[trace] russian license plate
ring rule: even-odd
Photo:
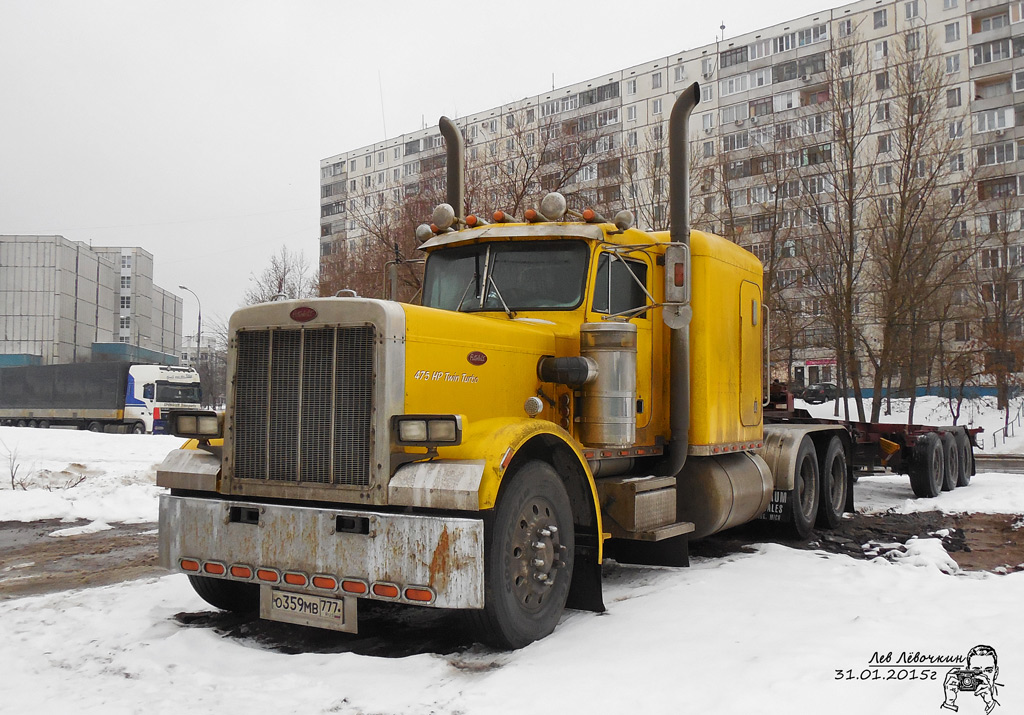
[[[260,588],[260,616],[265,619],[329,629],[339,631],[353,633],[357,633],[357,600],[354,596],[337,598],[282,590],[265,585]]]

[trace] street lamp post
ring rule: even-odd
[[[201,353],[201,325],[202,321],[201,310],[201,302],[195,292],[183,285],[179,285],[179,289],[180,289],[190,292],[197,301],[198,311],[196,346],[195,361],[197,366],[199,363],[199,357]]]

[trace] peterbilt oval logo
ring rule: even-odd
[[[307,306],[301,306],[292,310],[290,314],[291,319],[298,322],[307,322],[317,317],[318,313],[314,308]]]
[[[483,353],[479,351],[473,351],[468,354],[467,359],[469,363],[475,366],[479,366],[484,364],[487,360],[487,356]]]

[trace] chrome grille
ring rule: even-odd
[[[234,478],[258,479],[284,482],[368,486],[370,481],[374,340],[374,326],[239,331],[235,380],[234,443]]]

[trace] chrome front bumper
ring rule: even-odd
[[[277,586],[320,594],[348,595],[448,608],[482,608],[484,604],[484,531],[481,519],[382,513],[373,511],[286,506],[168,495],[160,496],[159,553],[161,565],[176,572]],[[317,588],[312,584],[333,582],[334,588]],[[424,589],[434,594],[428,602],[423,602]]]

